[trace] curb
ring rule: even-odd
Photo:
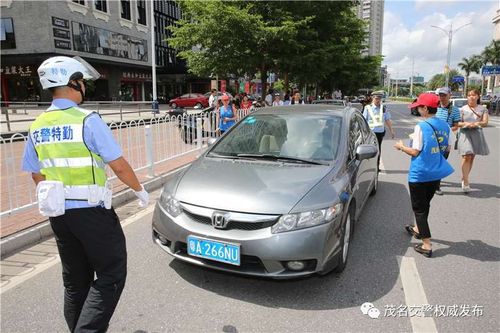
[[[28,229],[20,231],[12,235],[8,236],[0,241],[0,257],[2,260],[6,257],[12,254],[43,241],[44,241],[53,236],[53,232],[48,219]],[[143,183],[143,186],[147,192],[151,192],[160,188],[166,183],[168,177],[175,173],[187,168],[191,163],[185,165],[168,172]],[[112,206],[115,208],[136,198],[135,195],[131,189],[126,189],[114,195],[112,201]]]

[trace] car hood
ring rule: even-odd
[[[256,161],[207,158],[202,157],[191,165],[189,169],[183,174],[178,184],[175,195],[176,199],[182,202],[214,209],[251,213],[274,214],[286,214],[330,171],[331,166],[301,164],[297,164]]]

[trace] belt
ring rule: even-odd
[[[91,201],[103,201],[106,191],[106,187],[102,187],[97,185],[86,185],[82,186],[64,186],[65,199],[72,200],[83,200],[94,199]]]

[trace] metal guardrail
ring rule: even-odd
[[[122,121],[112,122],[109,126],[115,138],[123,151],[123,156],[137,173],[146,169],[148,177],[155,177],[158,166],[167,161],[175,159],[204,148],[208,139],[219,137],[218,125],[219,121],[218,112],[205,110],[197,114],[167,115],[146,120],[140,119],[126,122]],[[0,163],[2,171],[1,184],[4,189],[10,189],[2,194],[2,205],[0,215],[2,217],[24,211],[37,205],[35,189],[30,174],[21,172],[22,164],[22,154],[27,136],[20,133],[15,133],[8,139],[0,138],[1,150],[1,158]],[[251,110],[237,110],[238,119],[243,119]],[[110,180],[117,179],[108,168],[107,172]]]
[[[11,132],[13,123],[24,123],[34,121],[37,115],[46,110],[51,104],[51,102],[2,102],[2,115],[5,115],[5,120],[0,120],[0,124],[6,124],[8,132]],[[123,121],[124,115],[131,114],[136,114],[141,118],[141,113],[152,112],[152,107],[151,102],[135,101],[131,102],[125,101],[116,102],[108,101],[101,101],[99,102],[88,102],[81,105],[82,108],[94,111],[102,115],[111,116],[119,116],[120,121]],[[22,119],[11,119],[13,114],[21,114],[25,116],[34,116],[31,118],[25,117]],[[164,106],[168,108],[168,104]],[[4,106],[5,103],[8,106]]]

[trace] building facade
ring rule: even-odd
[[[367,48],[363,50],[363,54],[370,55],[381,55],[382,49],[383,30],[384,8],[384,0],[360,0],[357,9],[357,16],[367,22],[366,33],[367,33],[366,42]]]
[[[151,100],[152,95],[151,50],[151,1],[141,0],[112,0],[8,1],[1,0],[2,43],[1,64],[2,101],[47,101],[51,98],[47,92],[42,90],[37,75],[37,68],[48,57],[59,55],[83,57],[101,73],[101,79],[89,84],[87,94],[88,100],[125,101],[140,101]],[[171,49],[157,36],[155,48],[158,77],[158,91],[164,93],[170,90],[175,91],[171,83],[182,85],[176,77],[180,75],[185,78],[186,69],[184,63],[176,58],[175,51]],[[156,22],[156,31],[165,31],[164,26],[158,24],[173,24],[181,15],[177,4],[173,1],[155,1],[154,21]],[[157,18],[165,15],[169,20],[162,21]]]

